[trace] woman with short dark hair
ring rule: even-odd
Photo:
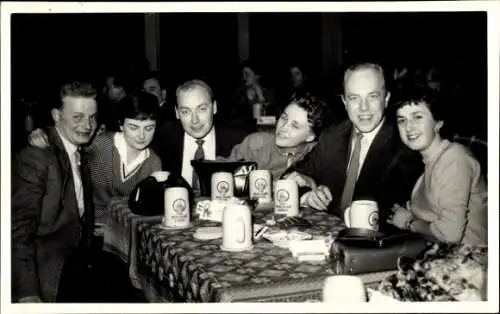
[[[395,206],[393,215],[388,222],[401,229],[405,229],[425,235],[438,242],[449,243],[463,243],[471,245],[481,245],[487,243],[487,189],[480,165],[470,150],[460,144],[451,142],[441,137],[440,130],[443,125],[443,111],[434,91],[426,87],[416,87],[402,92],[400,99],[395,105],[397,120],[400,136],[404,144],[422,155],[425,166],[424,174],[419,178],[412,192],[411,200],[406,207]]]
[[[156,97],[146,92],[140,92],[127,94],[119,103],[120,110],[116,113],[118,117],[119,132],[105,132],[96,136],[87,149],[89,168],[94,192],[95,220],[97,224],[104,224],[106,215],[105,211],[112,198],[120,197],[127,198],[138,183],[156,171],[161,171],[161,161],[154,151],[149,148],[155,131],[159,105]],[[32,132],[29,138],[31,144],[36,146],[43,147],[48,143],[43,141],[43,132],[39,129]]]

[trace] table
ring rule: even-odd
[[[159,223],[163,217],[162,215],[158,216],[141,216],[132,213],[128,207],[128,199],[120,198],[118,199],[113,199],[108,206],[106,221],[106,226],[104,229],[104,240],[103,249],[113,253],[120,257],[128,265],[130,278],[133,285],[139,289],[141,288],[140,279],[136,269],[136,233],[134,232],[137,228],[138,223],[143,222]]]
[[[203,241],[192,238],[197,226],[216,226],[220,223],[204,221],[195,222],[195,228],[180,230],[166,230],[156,223],[150,221],[137,223],[137,270],[141,278],[141,285],[145,291],[148,299],[153,302],[175,301],[182,302],[297,302],[320,298],[324,278],[335,273],[327,262],[300,262],[293,258],[290,251],[276,246],[264,240],[255,242],[253,249],[241,252],[225,252],[220,249],[221,239]],[[313,235],[336,235],[344,226],[340,219],[329,214],[305,208],[301,210],[304,217],[314,224],[312,228],[303,230]],[[364,274],[360,276],[369,287],[375,285],[394,271],[368,274]],[[254,212],[254,222],[261,223],[270,212]]]

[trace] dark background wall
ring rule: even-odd
[[[468,134],[478,133],[485,138],[487,131],[486,125],[487,115],[487,51],[486,12],[439,12],[435,13],[351,13],[342,16],[344,47],[346,51],[345,62],[365,58],[374,58],[379,60],[389,67],[405,65],[427,65],[441,69],[443,73],[443,79],[449,87],[456,86],[448,99],[446,106],[449,117],[445,123],[450,129]]]
[[[11,53],[13,88],[24,94],[41,95],[45,96],[57,90],[58,82],[68,77],[81,75],[97,80],[104,74],[105,69],[114,63],[121,63],[125,61],[132,61],[136,63],[144,62],[144,19],[143,14],[108,14],[16,14],[12,15],[11,34]]]
[[[250,57],[262,63],[271,84],[276,85],[286,79],[285,65],[292,59],[306,59],[322,78],[326,93],[335,94],[339,89],[340,70],[325,76],[321,68],[324,62],[322,33],[342,37],[339,48],[341,59],[333,61],[344,63],[367,58],[380,60],[389,68],[402,65],[425,64],[441,68],[448,83],[456,88],[447,104],[451,117],[445,124],[466,135],[477,134],[486,138],[487,101],[486,12],[438,13],[305,13],[251,13],[249,19]],[[102,82],[105,71],[115,64],[134,72],[146,67],[144,14],[16,14],[12,16],[12,86],[14,94],[37,98],[57,97],[57,87],[61,79],[79,74],[90,76],[95,82]],[[160,68],[171,86],[191,77],[205,77],[222,98],[239,82],[238,63],[238,42],[237,13],[160,13]],[[338,22],[339,28],[334,30],[322,28],[322,19],[329,15]],[[337,98],[332,98],[338,117],[342,118],[345,114]]]

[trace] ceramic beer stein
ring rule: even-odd
[[[165,214],[163,221],[163,227],[170,229],[177,229],[188,228],[190,225],[190,214],[189,197],[188,190],[183,187],[170,187],[165,190],[164,198]]]
[[[217,172],[212,175],[211,180],[211,196],[212,200],[223,201],[228,201],[234,194],[234,181],[233,174],[229,172]]]
[[[297,216],[299,213],[299,205],[298,186],[294,180],[278,180],[275,185],[274,200],[275,214],[290,216]]]
[[[357,200],[352,202],[350,207],[346,208],[344,215],[344,219],[345,223],[348,228],[353,228],[368,229],[376,231],[379,229],[379,221],[378,223],[379,211],[377,202],[370,200]]]
[[[254,170],[250,172],[249,179],[249,195],[250,199],[257,199],[261,203],[270,203],[272,200],[272,178],[271,174],[269,170]]]
[[[228,204],[223,213],[223,239],[221,249],[227,251],[242,251],[251,249],[253,246],[253,236],[252,227],[251,210],[248,205],[232,204]]]

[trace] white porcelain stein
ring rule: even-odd
[[[272,200],[272,178],[271,174],[269,170],[252,170],[249,175],[249,195],[250,199],[257,199],[261,203],[270,203]]]
[[[293,180],[278,180],[275,185],[274,200],[275,214],[280,214],[288,216],[297,216],[299,213],[299,204],[298,187],[297,183]]]
[[[190,223],[190,214],[189,197],[188,190],[183,187],[170,187],[165,190],[164,195],[164,204],[165,208],[164,221],[164,226],[168,228],[184,228],[189,227]]]
[[[211,196],[212,200],[221,201],[228,201],[234,194],[234,178],[232,173],[228,172],[217,172],[212,175],[211,180]]]
[[[344,213],[344,217],[345,223],[348,228],[355,228],[368,229],[376,231],[379,229],[379,211],[378,207],[377,202],[370,200],[358,200],[352,202],[350,207],[346,208]]]
[[[228,251],[241,251],[251,249],[253,246],[253,238],[252,227],[251,210],[248,205],[228,204],[223,213],[223,218],[222,222],[223,226],[223,239],[221,249]]]

